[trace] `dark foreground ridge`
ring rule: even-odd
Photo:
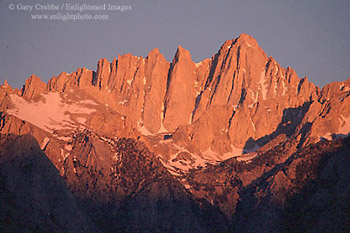
[[[87,154],[80,150],[75,161],[67,162],[67,167],[71,164],[74,168],[68,168],[62,178],[55,167],[40,149],[34,138],[29,135],[1,135],[1,203],[2,207],[1,222],[2,232],[97,232],[225,232],[348,232],[350,228],[349,222],[350,154],[350,138],[342,139],[330,142],[326,141],[311,145],[304,150],[293,154],[283,162],[276,161],[275,153],[283,152],[283,148],[277,147],[255,159],[249,164],[232,159],[203,170],[192,171],[187,178],[195,190],[191,195],[177,180],[172,177],[160,163],[142,144],[131,139],[119,139],[115,146],[119,156],[118,162],[111,164],[111,169],[106,171],[106,167],[87,167],[83,161]],[[83,144],[76,146],[77,150],[93,147],[93,139],[87,135],[81,135],[83,140],[78,142]],[[246,178],[254,180],[246,185]],[[211,205],[207,200],[212,199]]]

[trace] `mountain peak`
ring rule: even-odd
[[[247,47],[256,48],[260,48],[258,44],[258,43],[255,38],[250,35],[246,34],[242,34],[236,39],[236,43],[240,45],[246,45]]]
[[[181,45],[178,45],[177,52],[176,50],[175,58],[173,59],[178,60],[179,60],[183,58],[188,59],[190,59],[192,61],[190,52],[182,47]]]
[[[149,57],[152,53],[152,55],[155,54],[160,54],[159,48],[155,47],[157,48],[152,49],[148,54]]]
[[[10,220],[11,229],[5,228],[4,232],[49,231],[76,232],[150,232],[156,229],[161,232],[224,232],[232,230],[240,232],[275,232],[290,230],[279,224],[294,225],[296,215],[299,222],[321,222],[315,217],[324,216],[326,225],[332,228],[324,231],[349,232],[332,226],[330,219],[342,225],[349,219],[338,219],[346,210],[348,198],[326,201],[337,189],[339,194],[346,193],[349,186],[349,168],[350,139],[329,142],[335,138],[350,136],[350,80],[328,84],[321,91],[305,78],[299,79],[294,69],[281,67],[272,57],[268,58],[251,35],[242,34],[238,38],[226,41],[213,58],[193,63],[189,51],[179,45],[172,63],[166,60],[157,48],[150,51],[146,59],[128,54],[120,55],[110,63],[105,57],[99,60],[96,71],[81,68],[71,74],[63,73],[51,79],[47,85],[34,75],[28,78],[21,92],[7,88],[7,80],[0,88],[0,153],[1,175],[6,178],[0,203],[4,210],[0,220]],[[99,229],[74,228],[80,224],[71,217],[80,215],[74,208],[83,207],[81,213],[94,213],[85,221],[98,224]],[[325,226],[315,227],[297,225],[297,230],[310,229],[317,231]],[[328,217],[327,212],[335,206],[339,214]],[[75,195],[74,201],[65,202],[70,195],[68,189]],[[57,181],[68,187],[52,188]],[[26,223],[29,229],[15,229]],[[317,145],[306,145],[322,140]],[[73,228],[64,228],[71,222]],[[42,197],[44,201],[39,202],[36,197]],[[322,208],[317,204],[318,200],[322,201]],[[326,212],[313,212],[320,208]],[[40,228],[44,224],[51,224],[46,228]]]
[[[34,74],[32,74],[26,81],[26,83],[22,90],[22,96],[26,97],[30,99],[42,93],[46,90],[46,85],[45,83],[41,81],[40,77],[38,77]]]
[[[258,45],[257,41],[250,35],[243,33],[235,40],[238,42],[244,42],[248,44],[253,46],[254,45]]]
[[[4,87],[9,87],[9,85],[7,80],[6,78],[3,84]]]
[[[157,60],[159,59],[163,61],[163,60],[166,61],[166,60],[163,55],[163,54],[160,53],[159,48],[155,48],[149,52],[147,56],[147,59],[150,60]]]
[[[196,63],[192,61],[190,52],[179,44],[172,63],[168,63],[157,47],[150,51],[146,59],[128,54],[120,55],[110,63],[105,57],[99,60],[96,72],[80,67],[77,72],[60,76],[49,81],[49,90],[64,91],[74,86],[91,93],[104,105],[128,117],[138,131],[145,136],[154,135],[165,132],[175,135],[176,143],[184,147],[189,153],[198,154],[209,160],[225,158],[220,156],[224,154],[243,153],[248,148],[258,148],[267,142],[266,135],[277,135],[285,109],[299,108],[307,101],[318,99],[317,89],[305,78],[301,80],[290,66],[286,69],[280,66],[275,59],[267,56],[252,36],[247,34],[241,34],[238,38],[225,41],[218,52],[213,58]],[[34,75],[28,79],[21,95],[30,98],[46,91],[46,85]],[[192,135],[187,138],[186,134]]]

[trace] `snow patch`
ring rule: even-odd
[[[340,125],[337,131],[335,132],[329,132],[319,138],[319,140],[324,139],[329,140],[333,140],[335,136],[335,138],[341,138],[346,137],[350,135],[350,115],[347,117],[342,116],[344,115],[340,115],[339,121],[340,119]]]
[[[163,122],[161,122],[161,126],[158,132],[159,133],[166,133],[169,131],[164,127]]]
[[[250,153],[254,152],[260,148],[260,146],[259,145],[255,143],[254,147],[249,149],[240,148],[234,147],[235,146],[231,145],[231,152],[228,152],[224,154],[221,156],[222,160],[224,160],[235,157],[239,160],[241,160],[237,158],[246,158],[243,160],[248,160],[244,154]]]
[[[66,136],[61,136],[59,137],[56,138],[63,141],[69,141],[70,139],[70,137]]]
[[[210,146],[206,151],[202,152],[202,156],[206,158],[208,158],[215,161],[218,160],[220,160],[219,156],[215,151],[214,152]]]
[[[79,122],[77,123],[84,124],[87,122],[87,119],[83,117],[78,117],[75,119]]]
[[[266,79],[264,70],[261,74],[259,84],[259,89],[260,89],[264,100],[266,100],[267,92],[267,85],[265,83],[265,79]]]
[[[185,147],[177,145],[170,139],[171,140],[160,140],[159,143],[161,144],[165,144],[170,147],[172,147],[175,152],[171,154],[169,159],[165,160],[164,158],[160,158],[160,160],[170,173],[177,176],[188,172],[190,169],[204,167],[208,163],[215,163],[216,161],[209,160],[205,158],[201,155],[197,155],[196,153],[192,153],[185,148]],[[183,158],[179,158],[179,157],[181,153],[185,153],[187,157]]]
[[[121,157],[119,153],[114,153],[113,159],[116,161],[119,161]]]
[[[44,149],[48,144],[50,140],[50,139],[46,137],[46,139],[45,137],[42,143],[40,148],[42,149],[40,150],[44,150]]]
[[[256,151],[261,147],[259,145],[255,143],[253,148],[248,149],[244,149],[243,152],[244,153],[251,153]]]
[[[124,104],[128,103],[128,100],[125,100],[117,102],[122,105],[126,105]]]
[[[231,105],[231,106],[234,110],[235,111],[238,109],[239,105]]]
[[[332,133],[327,133],[327,134],[320,137],[319,140],[324,139],[328,140],[332,140],[333,138],[332,137]]]
[[[83,105],[99,105],[97,103],[92,100],[81,100],[83,101],[79,101],[78,104]]]
[[[65,145],[64,149],[65,147],[65,150],[70,151],[72,150],[72,146],[70,145]]]
[[[220,156],[220,161],[221,161],[231,158],[241,155],[244,153],[243,149],[241,148],[233,147],[235,146],[231,145],[231,151],[229,152],[227,152]]]
[[[250,89],[247,90],[251,93],[251,99],[253,103],[247,106],[250,108],[253,108],[254,104],[256,104],[258,100],[258,92],[254,93],[256,92],[254,92]]]
[[[153,135],[143,124],[143,122],[141,118],[138,122],[137,120],[137,123],[138,129],[141,134],[145,136]]]
[[[197,68],[201,66],[202,64],[202,62],[197,62],[199,63],[195,63],[195,65]]]
[[[160,128],[158,132],[159,133],[167,133],[168,131],[164,126],[163,124],[164,120],[164,103],[161,108],[160,116],[161,124]]]
[[[69,155],[70,153],[69,152],[67,153],[66,154],[62,148],[60,149],[61,151],[61,156],[63,159],[63,161],[65,161]]]
[[[200,94],[199,90],[198,92],[199,88],[199,83],[196,79],[195,81],[194,85],[195,83],[196,96],[199,96]]]
[[[287,90],[287,87],[286,87],[284,79],[282,79],[282,85],[283,89],[282,96],[284,96]]]
[[[237,156],[237,161],[241,161],[250,162],[250,160],[251,160],[257,156],[257,153],[249,153],[251,154],[240,155],[242,156]]]
[[[350,91],[350,87],[346,86],[346,87],[341,90],[345,92],[347,91]]]
[[[347,117],[342,116],[344,115],[340,115],[341,124],[339,129],[337,133],[340,134],[348,135],[350,132],[350,115]]]
[[[254,131],[256,131],[255,123],[253,122],[251,117],[249,117],[251,123],[253,127]]]
[[[14,94],[10,96],[12,102],[15,107],[7,110],[8,114],[15,116],[23,120],[27,121],[36,126],[48,132],[53,133],[54,130],[73,129],[77,127],[75,122],[71,119],[71,114],[90,114],[96,112],[96,109],[92,108],[89,108],[82,106],[85,103],[81,101],[77,103],[65,103],[59,93],[50,92],[52,93],[42,94],[44,101],[41,100],[37,102],[32,101],[28,101],[23,98],[19,96]]]

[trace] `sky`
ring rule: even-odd
[[[110,61],[119,54],[131,53],[136,56],[146,57],[150,50],[157,47],[167,60],[171,62],[179,45],[190,51],[193,61],[198,62],[213,55],[226,40],[233,39],[244,33],[252,35],[258,42],[268,56],[272,56],[284,67],[292,67],[300,77],[308,76],[310,81],[321,87],[326,84],[335,81],[345,81],[350,75],[350,0],[244,0],[240,1],[226,0],[97,0],[84,1],[63,0],[0,0],[0,85],[6,78],[13,87],[21,88],[25,84],[25,80],[33,73],[46,82],[53,76],[57,76],[62,72],[74,72],[79,67],[85,67],[95,71],[99,58],[106,58]],[[75,4],[81,7],[83,3],[102,8],[98,10],[79,11],[74,9]],[[83,18],[87,13],[92,19],[62,20],[69,15]],[[57,18],[54,20],[32,19],[38,15],[46,15]],[[28,5],[33,7],[30,13]],[[113,5],[115,10],[107,7]],[[121,11],[121,6],[127,10]]]

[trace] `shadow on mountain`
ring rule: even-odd
[[[278,165],[258,178],[249,185],[240,190],[239,194],[241,199],[237,205],[232,228],[234,232],[350,232],[350,172],[348,168],[350,167],[350,137],[332,142],[326,141],[311,145],[304,150],[296,153],[283,163]]]
[[[332,140],[333,140],[349,137],[350,135],[350,133],[346,134],[340,133],[333,133],[331,136]],[[322,136],[321,140],[329,140],[327,139],[323,137]]]
[[[294,134],[297,128],[301,123],[306,113],[307,113],[312,102],[305,102],[302,106],[295,108],[288,108],[283,110],[283,114],[282,119],[275,131],[268,135],[266,135],[256,140],[249,138],[245,144],[243,150],[248,153],[257,145],[261,147],[267,144],[278,137],[284,135],[288,138]],[[304,142],[306,134],[311,126],[312,124],[308,123],[304,125],[300,131],[301,133],[300,145]]]
[[[110,183],[106,183],[106,169],[97,170],[83,165],[75,157],[74,171],[66,170],[63,179],[56,168],[40,148],[37,141],[30,135],[1,135],[0,142],[1,204],[2,208],[0,219],[2,232],[146,232],[222,232],[227,226],[226,219],[218,209],[204,202],[199,205],[177,180],[173,178],[161,164],[158,159],[141,144],[131,139],[120,139],[117,145],[120,158],[112,167],[113,172],[107,174],[113,178]],[[84,142],[91,143],[90,139],[84,136]],[[90,182],[98,183],[93,187]],[[72,179],[73,175],[77,179]],[[101,195],[103,191],[106,195]],[[90,151],[94,149],[90,147]]]
[[[97,229],[90,223],[89,218],[78,209],[74,198],[68,189],[56,168],[41,150],[36,140],[30,135],[6,135],[0,134],[0,170],[1,178],[0,182],[1,190],[1,213],[0,218],[1,232],[96,232]]]
[[[321,158],[315,158],[320,161],[318,164],[313,161],[316,159],[311,157],[298,166],[300,174],[299,173],[297,181],[303,184],[301,191],[287,198],[282,217],[283,232],[350,232],[350,142],[349,137],[341,141],[344,145],[333,152],[321,154]],[[304,181],[307,175],[307,169],[316,172],[314,178],[304,184]]]
[[[102,232],[222,232],[227,226],[226,220],[220,210],[209,204],[199,205],[192,196],[164,167],[154,154],[149,151],[142,143],[129,138],[121,138],[113,144],[118,158],[113,161],[108,170],[105,165],[98,167],[93,167],[86,165],[87,157],[99,155],[91,155],[88,151],[94,151],[98,145],[92,136],[86,135],[80,135],[87,140],[75,144],[72,154],[74,154],[74,169],[68,169],[64,176],[67,184],[78,200],[82,209],[87,212]],[[90,148],[87,150],[82,148]]]

